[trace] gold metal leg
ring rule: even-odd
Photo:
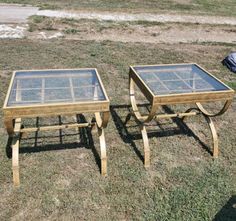
[[[13,178],[13,182],[14,186],[18,187],[20,185],[19,168],[19,149],[21,134],[20,135],[21,124],[21,120],[22,119],[19,118],[15,119],[14,134],[14,135],[12,143],[12,164]]]
[[[14,135],[14,131],[13,118],[8,118],[7,116],[4,120],[4,124],[9,136],[13,137],[12,136]]]
[[[12,164],[13,178],[13,182],[14,186],[18,187],[20,185],[19,168],[19,150],[20,138],[19,136],[15,136],[13,139],[12,148]]]
[[[143,125],[138,126],[140,127],[141,132],[144,146],[144,164],[145,168],[149,168],[150,166],[150,149],[149,144],[148,137],[146,129],[147,128]]]
[[[97,112],[96,114],[95,112],[95,116],[97,127],[99,137],[101,153],[101,172],[102,176],[106,176],[107,174],[107,160],[106,145],[105,138],[104,129],[107,125],[109,119],[110,113],[107,111],[101,114]]]
[[[232,98],[231,100],[227,100],[224,105],[222,109],[217,113],[210,113],[204,108],[202,104],[198,102],[199,103],[196,103],[197,106],[200,111],[205,115],[211,117],[213,117],[221,115],[226,112],[232,102]]]
[[[101,156],[101,172],[102,176],[106,176],[107,174],[107,161],[106,146],[105,140],[104,129],[102,128],[98,128],[98,133],[100,142]]]
[[[218,140],[217,132],[214,124],[211,118],[211,114],[210,116],[207,115],[199,109],[198,108],[199,113],[203,115],[206,120],[211,131],[213,143],[213,153],[212,153],[214,158],[217,158],[219,153]],[[192,108],[188,109],[185,113],[188,113],[192,111],[192,110],[196,110],[196,108]],[[182,119],[184,120],[186,117],[185,115]]]
[[[147,123],[151,121],[154,117],[156,114],[158,107],[158,105],[153,103],[151,103],[151,109],[148,115],[149,116],[142,116],[139,111],[138,108],[135,97],[135,93],[134,86],[135,84],[132,78],[129,79],[130,95],[130,99],[133,111],[133,114],[137,120],[141,123]]]
[[[145,168],[149,168],[150,166],[150,150],[147,132],[145,124],[146,123],[150,122],[155,117],[158,107],[158,105],[151,102],[151,108],[149,114],[145,116],[140,114],[135,97],[135,87],[134,89],[135,84],[132,78],[129,79],[130,99],[131,103],[133,112],[132,114],[135,118],[135,119],[139,126],[142,136],[144,147],[144,166]],[[126,118],[125,124],[130,120],[131,114],[129,114]]]
[[[217,113],[210,113],[205,109],[201,103],[196,103],[197,106],[200,112],[202,113],[206,120],[208,124],[212,134],[213,142],[213,157],[216,158],[218,157],[219,153],[218,141],[218,137],[217,134],[216,129],[212,120],[211,117],[213,117],[221,115],[226,112],[232,102],[232,99],[226,101],[222,109]]]
[[[218,138],[217,134],[216,129],[212,120],[211,117],[204,115],[205,118],[208,124],[211,131],[212,136],[213,140],[213,156],[214,158],[218,158],[219,151],[218,142]]]
[[[106,128],[107,126],[110,115],[110,112],[108,111],[104,112],[101,113],[97,112],[95,114],[96,122],[99,128]]]

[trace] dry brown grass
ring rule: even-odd
[[[234,220],[232,208],[222,208],[230,198],[234,200],[235,196],[236,173],[235,162],[236,157],[235,144],[235,102],[226,114],[214,120],[218,129],[220,142],[220,158],[214,162],[208,152],[203,148],[205,142],[207,147],[211,143],[209,130],[201,117],[191,118],[184,124],[177,120],[160,121],[159,127],[151,127],[154,131],[149,133],[151,150],[151,168],[147,172],[143,167],[142,157],[143,152],[140,134],[133,120],[129,123],[129,127],[125,127],[123,123],[129,111],[128,100],[128,65],[133,64],[152,64],[159,63],[192,62],[198,63],[226,82],[235,82],[236,77],[222,66],[220,60],[236,45],[162,44],[126,44],[117,42],[69,41],[60,40],[52,41],[32,41],[25,39],[21,40],[0,40],[1,49],[0,58],[1,63],[0,82],[0,100],[2,105],[12,71],[18,69],[70,68],[83,67],[97,67],[111,101],[111,118],[106,133],[106,139],[108,150],[108,177],[104,179],[99,172],[99,167],[97,163],[99,149],[97,136],[90,137],[90,132],[84,131],[64,130],[60,139],[59,132],[38,134],[39,138],[35,147],[35,133],[22,141],[20,157],[21,177],[22,186],[18,189],[12,188],[11,161],[4,152],[7,141],[7,135],[3,127],[1,111],[0,132],[0,169],[0,220],[7,220],[152,220],[212,220],[216,214],[217,221],[228,216],[228,220]],[[171,106],[164,110],[169,111],[188,108],[184,106]],[[88,137],[80,144],[81,134]],[[41,125],[50,121],[40,119]],[[58,119],[54,118],[49,120],[56,123]],[[36,124],[33,119],[29,124]],[[212,108],[220,107],[217,105]]]

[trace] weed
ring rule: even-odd
[[[69,34],[78,34],[76,33],[80,32],[80,30],[71,28],[72,29],[66,29],[65,28],[64,33]]]

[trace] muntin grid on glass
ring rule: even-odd
[[[213,143],[213,149],[212,154],[214,158],[218,157],[218,136],[212,118],[213,117],[221,115],[227,111],[233,99],[235,91],[201,67],[193,62],[189,64],[172,64],[150,65],[140,65],[130,66],[129,79],[130,100],[132,108],[132,110],[126,119],[126,123],[128,122],[131,116],[134,116],[139,126],[143,141],[144,147],[144,165],[146,168],[150,166],[150,150],[146,126],[154,119],[157,120],[163,118],[170,118],[177,117],[183,120],[187,117],[194,116],[201,113],[204,117],[211,131]],[[187,103],[196,104],[196,108],[190,108],[183,113],[159,114],[157,113],[160,106],[172,104],[189,104]],[[151,104],[148,115],[141,114],[135,96],[136,85]],[[222,100],[224,103],[222,109],[215,113],[211,113],[206,110],[202,104],[203,103],[209,103]]]
[[[234,91],[214,76],[198,65],[194,63],[189,64],[178,64],[156,65],[139,65],[130,67],[130,74],[138,86],[142,86],[140,88],[149,101],[155,100],[157,102],[161,104],[176,103],[192,103],[199,101],[199,102],[220,100],[224,99],[228,99],[228,96],[233,97]]]
[[[11,79],[6,98],[4,103],[3,110],[5,117],[17,118],[18,117],[32,117],[52,115],[55,113],[65,111],[65,113],[74,112],[80,113],[89,112],[97,112],[109,110],[109,99],[99,75],[95,68],[82,68],[80,69],[59,69],[37,70],[26,70],[14,71]],[[75,75],[81,72],[86,72],[90,73],[90,77],[93,76],[97,85],[77,85],[81,87],[74,87],[74,83],[66,76],[67,72],[71,72]],[[34,79],[36,80],[30,83],[31,88],[27,88],[27,84],[22,86],[26,86],[23,90],[17,87],[17,77],[18,73],[29,76],[24,76],[30,80]],[[62,79],[67,80],[67,83],[58,81],[48,81],[42,79],[52,79],[54,74],[58,73],[62,75]],[[77,94],[76,90],[84,87],[87,94],[79,92]],[[89,88],[97,89],[92,97],[91,90],[87,90],[86,87]],[[21,94],[16,94],[17,91],[25,91]],[[65,85],[55,86],[56,83]],[[45,87],[47,82],[50,87]],[[37,74],[41,74],[38,79]],[[60,90],[65,91],[61,94]],[[65,75],[63,78],[63,72]],[[56,77],[56,80],[60,78]]]
[[[81,68],[79,69],[60,69],[38,70],[25,70],[15,71],[12,76],[4,104],[3,108],[4,118],[4,123],[7,131],[10,137],[13,137],[12,142],[12,158],[13,182],[15,186],[19,186],[20,182],[19,169],[19,151],[21,135],[29,133],[50,130],[56,130],[70,128],[88,127],[93,128],[96,126],[100,142],[101,155],[101,174],[106,177],[107,171],[107,162],[106,147],[104,129],[107,125],[110,113],[109,108],[110,103],[102,82],[96,68]],[[79,122],[59,125],[39,126],[28,128],[22,127],[22,118],[28,118],[70,115],[85,114],[90,112],[96,116],[91,122]]]
[[[71,103],[87,101],[103,101],[108,99],[105,93],[98,75],[96,69],[74,69],[72,70],[52,70],[15,71],[13,75],[13,79],[12,84],[10,90],[9,97],[6,103],[6,107],[23,106],[37,105],[44,104],[67,103]]]

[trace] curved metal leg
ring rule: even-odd
[[[139,126],[142,136],[144,147],[144,166],[145,168],[149,168],[150,166],[150,150],[147,132],[146,130],[145,123],[147,123],[151,121],[155,116],[158,108],[158,105],[153,102],[151,104],[151,109],[148,115],[149,116],[142,116],[139,111],[136,101],[135,96],[135,92],[134,88],[135,84],[132,78],[129,79],[130,98],[131,104],[133,111],[132,115],[133,114]],[[126,123],[128,122],[130,118],[130,113],[126,118],[125,124]]]
[[[184,112],[187,113],[188,113],[192,111],[193,110],[197,110],[203,115],[206,120],[211,131],[213,143],[213,153],[212,153],[214,158],[217,158],[219,153],[218,140],[217,132],[214,124],[210,116],[205,115],[200,109],[195,108],[191,108]],[[186,116],[182,118],[184,120]]]
[[[198,108],[204,115],[212,117],[221,115],[226,112],[232,102],[232,98],[231,100],[227,100],[224,105],[222,109],[217,113],[213,114],[215,113],[210,113],[204,108],[202,104],[198,102],[197,104],[196,102],[196,104]]]
[[[105,140],[104,129],[102,128],[98,128],[99,139],[100,143],[101,155],[101,172],[102,176],[106,176],[107,174],[107,161],[106,146]]]
[[[150,166],[150,150],[148,138],[146,128],[144,125],[140,125],[140,128],[142,136],[144,147],[144,164],[145,168],[149,168]]]
[[[147,117],[143,117],[140,113],[138,109],[138,108],[135,97],[134,92],[135,94],[134,87],[134,82],[132,78],[130,78],[130,99],[133,111],[133,113],[136,119],[141,123],[147,123],[151,121],[154,117],[157,111],[158,107],[158,105],[153,103],[151,105],[151,109]]]
[[[109,111],[105,111],[107,112],[103,112],[102,115],[98,112],[95,113],[95,116],[98,132],[100,144],[101,154],[101,172],[102,176],[106,176],[107,174],[107,160],[106,147],[105,138],[104,129],[107,125],[109,118],[110,114]]]
[[[16,120],[15,118],[14,133],[14,134],[12,142],[12,164],[13,178],[13,182],[14,186],[18,186],[20,185],[19,168],[19,148],[21,135],[20,131],[21,127],[21,118],[17,118]]]
[[[216,129],[212,120],[209,116],[204,115],[205,118],[208,124],[211,131],[212,136],[213,140],[213,157],[216,158],[217,158],[219,153],[218,142],[218,138],[217,134]]]
[[[19,170],[19,148],[20,140],[20,136],[16,136],[13,138],[12,147],[12,165],[13,177],[13,181],[15,187],[16,185],[16,187],[20,185]]]
[[[99,112],[97,112],[95,114],[96,122],[98,127],[101,128],[106,128],[107,126],[110,115],[110,112],[108,111],[104,112],[103,111],[101,115]]]
[[[14,134],[14,129],[13,118],[8,118],[7,116],[4,120],[5,127],[8,133],[8,135],[12,137]]]
[[[218,142],[218,138],[217,134],[216,129],[212,120],[211,117],[213,117],[221,115],[226,112],[232,102],[232,99],[226,101],[222,109],[217,113],[210,113],[205,109],[201,103],[196,103],[197,106],[199,110],[203,115],[207,121],[212,134],[213,140],[213,157],[216,158],[217,158],[219,153]]]

